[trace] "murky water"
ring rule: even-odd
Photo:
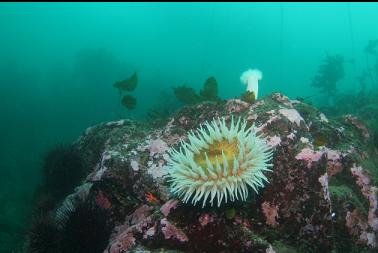
[[[249,68],[258,69],[262,72],[262,78],[259,82],[259,98],[278,90],[291,98],[311,103],[322,109],[327,115],[356,114],[365,120],[374,133],[378,131],[378,4],[372,3],[129,3],[1,3],[0,8],[0,105],[0,252],[11,252],[22,247],[25,229],[29,220],[35,190],[41,179],[41,165],[45,153],[54,146],[72,142],[88,127],[103,121],[117,120],[124,117],[146,121],[151,117],[165,117],[185,103],[195,102],[198,97],[190,97],[189,102],[179,97],[172,88],[184,86],[199,93],[210,76],[214,77],[217,84],[217,95],[221,100],[240,96],[247,88],[240,81],[240,75]],[[119,81],[127,81],[136,72],[138,81],[135,87],[119,89],[113,85]]]

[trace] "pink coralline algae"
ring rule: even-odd
[[[274,227],[278,226],[279,224],[276,220],[276,218],[280,217],[278,215],[278,210],[279,210],[278,206],[277,206],[266,201],[262,203],[262,210],[266,218],[266,223],[271,226]]]
[[[148,174],[152,175],[153,179],[155,179],[162,178],[165,174],[166,176],[167,172],[164,168],[165,161],[163,160],[159,160],[158,164],[152,163],[149,164],[148,170]]]
[[[323,155],[323,152],[321,151],[315,151],[311,149],[306,147],[307,148],[302,149],[300,153],[297,154],[295,158],[298,160],[303,160],[307,162],[308,163],[308,167],[310,167],[312,162],[316,162],[320,160]]]
[[[361,188],[362,193],[369,202],[370,205],[368,215],[368,223],[371,228],[375,231],[378,231],[378,218],[375,213],[376,213],[377,209],[377,196],[378,188],[374,186],[371,185],[371,181],[370,177],[366,174],[361,166],[358,166],[354,165],[351,169],[351,171],[352,175],[356,177],[356,181],[357,185]]]
[[[361,231],[367,230],[368,226],[364,220],[364,219],[360,211],[356,209],[352,211],[353,212],[348,211],[345,218],[346,223],[345,224],[348,229],[349,229],[349,233],[354,236],[359,236],[361,233]]]
[[[146,239],[150,237],[153,237],[156,233],[156,226],[154,226],[150,228],[144,233],[143,238]]]
[[[108,198],[106,197],[102,191],[99,191],[99,192],[95,199],[96,204],[103,209],[110,209],[112,205]]]
[[[109,244],[108,249],[103,252],[106,253],[120,253],[127,252],[133,248],[136,244],[136,240],[135,236],[136,234],[146,232],[143,236],[145,238],[154,234],[150,227],[155,227],[151,223],[150,213],[153,208],[146,205],[143,205],[134,211],[132,215],[127,217],[124,225],[121,225],[115,228],[116,233],[112,237]]]
[[[208,213],[206,213],[202,214],[199,218],[199,222],[202,227],[203,227],[209,224],[210,223],[214,222],[214,218],[213,215],[212,215]]]
[[[160,139],[156,139],[149,142],[150,156],[152,157],[156,154],[160,154],[164,153],[168,150],[168,146],[167,143]]]
[[[292,107],[292,101],[290,101],[290,99],[286,96],[280,93],[276,93],[272,95],[273,98],[287,106]]]
[[[252,107],[251,105],[250,110],[253,110],[265,104],[264,100],[260,100],[252,104]]]
[[[145,205],[140,206],[142,207],[137,208],[131,216],[130,219],[130,223],[133,224],[139,224],[146,220],[150,213],[153,208],[149,206]]]
[[[301,121],[304,121],[300,114],[299,114],[297,110],[293,109],[280,109],[279,112],[288,119],[291,123],[295,123],[299,128]]]
[[[337,174],[342,171],[343,167],[341,160],[344,156],[343,153],[337,150],[333,150],[326,148],[325,147],[325,152],[327,155],[327,160],[328,158],[327,165],[327,172],[329,176],[333,176]]]
[[[166,218],[163,218],[160,222],[162,226],[162,228],[161,229],[164,235],[165,239],[176,239],[181,242],[186,242],[189,240],[186,234],[181,230],[175,226],[170,223]]]
[[[356,182],[361,188],[362,192],[365,197],[368,197],[370,192],[370,188],[369,183],[370,185],[370,179],[364,172],[362,167],[361,166],[357,166],[354,164],[355,165],[351,168],[351,172],[356,178]]]
[[[267,121],[263,124],[257,127],[256,128],[258,132],[263,131],[267,126],[280,119],[280,117],[276,115],[274,116],[273,116]]]
[[[166,176],[166,172],[163,167],[165,163],[168,156],[167,152],[169,148],[166,142],[160,139],[161,138],[156,138],[158,139],[150,140],[147,145],[141,146],[140,146],[136,149],[139,151],[144,151],[148,149],[150,152],[150,159],[147,164],[148,166],[147,172],[155,179],[162,178],[165,174]],[[134,164],[132,168],[135,170],[138,169],[139,171],[139,164]],[[156,160],[159,159],[157,163],[153,161]]]
[[[241,225],[245,228],[249,229],[250,230],[252,229],[252,225],[248,219],[244,219],[240,217],[235,217],[235,219],[233,223],[235,225]]]
[[[376,238],[374,233],[372,232],[368,232],[369,227],[362,214],[356,209],[352,212],[348,211],[345,220],[346,218],[346,224],[345,224],[348,229],[350,234],[354,236],[358,237],[358,242],[366,245],[372,247],[376,247]]]
[[[250,104],[239,99],[231,99],[227,101],[227,106],[226,104],[227,110],[227,111],[232,112],[239,112],[249,107],[250,105]]]
[[[333,150],[326,148],[325,151],[327,154],[328,161],[329,160],[335,162],[341,159],[343,155],[342,154],[340,151],[334,150]]]
[[[372,185],[371,178],[367,175],[362,167],[354,165],[350,170],[352,174],[356,179],[356,183],[360,188],[362,193],[369,202],[370,205],[368,214],[367,223],[361,213],[356,210],[355,209],[352,213],[348,212],[346,218],[346,225],[352,235],[359,236],[359,241],[371,247],[376,247],[377,245],[375,234],[370,230],[377,231],[378,229],[378,218],[375,214],[377,210],[377,196],[378,188]]]
[[[175,199],[172,199],[168,201],[160,208],[160,210],[166,218],[168,216],[171,210],[177,208],[177,207],[179,203],[179,201]]]
[[[378,188],[373,186],[373,187],[370,188],[370,192],[368,198],[370,205],[370,206],[368,217],[369,224],[375,232],[376,231],[378,230],[378,217],[376,216],[377,206],[377,197]]]
[[[328,172],[329,176],[333,176],[337,174],[343,170],[343,166],[341,162],[337,161],[336,162],[330,161],[328,161],[327,164],[327,174]]]
[[[281,140],[280,136],[274,135],[276,136],[271,136],[267,137],[268,141],[267,142],[268,145],[272,147],[276,147],[276,146],[280,145],[281,141]]]
[[[370,138],[370,134],[366,126],[355,117],[351,115],[346,115],[348,116],[345,116],[346,121],[351,123],[362,132],[362,134],[366,139]]]
[[[172,117],[167,124],[163,131],[165,136],[167,136],[171,135],[171,131],[173,127],[174,129],[175,123],[174,125],[175,118]]]
[[[376,237],[374,233],[370,232],[367,232],[365,231],[361,234],[360,239],[360,240],[366,242],[366,245],[372,247],[376,247],[377,243],[376,242]]]
[[[318,180],[319,182],[322,186],[323,191],[323,195],[324,199],[328,201],[330,204],[331,202],[329,191],[328,179],[329,179],[327,172],[321,176]]]
[[[246,117],[247,121],[253,121],[257,120],[258,116],[257,114],[251,114],[253,115],[248,115],[247,119]]]
[[[123,236],[118,238],[117,240],[113,242],[109,248],[110,249],[105,250],[104,253],[117,253],[128,252],[128,250],[132,249],[136,244],[136,240],[134,237],[132,232],[128,232],[124,234],[123,235]]]

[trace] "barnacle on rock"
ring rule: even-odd
[[[211,206],[216,198],[218,206],[224,201],[246,200],[248,196],[248,185],[257,193],[259,187],[263,187],[268,180],[263,173],[265,171],[270,171],[272,152],[270,148],[266,143],[265,139],[257,135],[256,130],[254,126],[247,128],[247,121],[239,119],[236,124],[232,118],[230,127],[227,126],[224,118],[220,119],[218,118],[199,127],[194,134],[193,130],[188,136],[189,142],[181,142],[181,146],[179,151],[172,149],[169,151],[170,155],[170,160],[167,167],[168,179],[171,184],[171,192],[178,195],[185,204],[191,199],[191,203],[195,205],[198,201],[203,200],[203,208],[209,200]]]

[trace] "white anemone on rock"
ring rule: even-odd
[[[247,121],[239,119],[235,124],[233,117],[228,128],[224,117],[223,119],[218,118],[204,124],[199,127],[195,132],[191,131],[188,136],[188,142],[181,141],[179,150],[173,149],[169,149],[170,159],[166,168],[171,192],[176,195],[185,203],[190,201],[195,206],[197,202],[202,201],[202,207],[209,203],[213,206],[215,199],[219,208],[222,202],[240,200],[245,201],[248,196],[248,188],[252,188],[258,194],[258,188],[262,187],[269,181],[263,172],[271,171],[271,166],[270,161],[272,157],[272,151],[263,137],[257,135],[255,126],[247,127]]]
[[[259,84],[259,80],[261,80],[263,76],[261,71],[257,69],[248,69],[247,71],[243,72],[241,76],[240,77],[241,82],[246,85],[247,85],[247,91],[255,93],[254,94],[256,99],[258,98]]]

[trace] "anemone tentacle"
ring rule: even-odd
[[[269,182],[263,172],[271,171],[272,164],[270,162],[272,155],[272,151],[262,136],[257,134],[255,126],[247,127],[247,121],[239,118],[236,122],[231,117],[231,122],[228,128],[225,118],[217,118],[210,122],[206,122],[195,131],[190,131],[188,135],[188,142],[181,141],[179,150],[173,149],[169,150],[170,159],[166,168],[168,180],[171,183],[170,188],[171,192],[179,197],[185,203],[191,202],[194,206],[198,202],[202,201],[202,207],[209,203],[213,206],[215,200],[219,208],[222,202],[240,200],[245,201],[248,197],[248,188],[252,188],[257,194],[259,188],[264,187],[264,184]]]

